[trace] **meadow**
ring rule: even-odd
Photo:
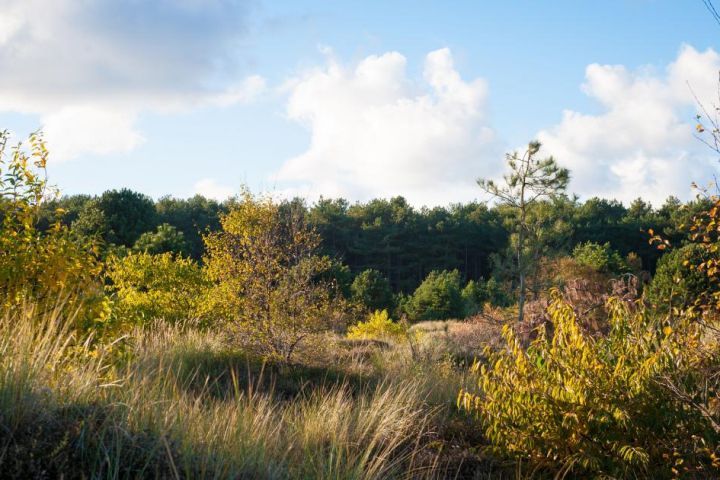
[[[6,314],[0,324],[2,436],[2,477],[11,478],[433,478],[460,477],[480,467],[488,475],[507,471],[507,465],[477,453],[474,448],[483,438],[469,425],[468,416],[454,408],[458,389],[469,382],[466,374],[451,363],[446,329],[418,324],[435,332],[437,338],[425,337],[413,354],[408,345],[385,342],[380,346],[364,341],[350,341],[334,336],[315,339],[324,349],[302,352],[294,365],[268,363],[237,350],[222,335],[159,322],[151,328],[135,329],[109,346],[95,346],[71,332],[61,304],[45,310],[36,305],[26,305],[14,314]]]
[[[305,478],[310,479],[509,478],[717,478],[720,467],[720,363],[718,344],[720,199],[710,196],[684,205],[674,203],[675,227],[641,232],[654,254],[621,253],[609,242],[582,241],[568,247],[555,242],[567,230],[555,215],[568,174],[546,159],[533,159],[540,146],[530,143],[518,181],[542,186],[546,198],[513,211],[512,202],[503,203],[505,239],[492,257],[493,276],[472,278],[469,270],[432,270],[410,291],[397,291],[413,277],[398,278],[400,270],[348,268],[341,255],[328,254],[328,225],[323,234],[301,203],[285,202],[243,191],[223,208],[216,228],[197,233],[203,244],[200,260],[189,254],[182,234],[171,225],[137,227],[131,241],[122,240],[130,217],[109,215],[102,202],[122,194],[117,192],[85,205],[75,222],[63,222],[66,213],[44,176],[49,154],[40,135],[32,135],[26,146],[8,147],[5,134],[0,151],[2,233],[0,240],[0,478]],[[510,198],[514,187],[480,183],[501,198]]]

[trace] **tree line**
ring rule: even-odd
[[[481,202],[459,203],[444,207],[416,208],[400,196],[389,199],[376,199],[362,203],[352,203],[345,199],[322,199],[310,205],[300,199],[281,202],[281,207],[299,211],[321,236],[321,251],[347,266],[352,279],[365,270],[377,270],[385,277],[394,293],[412,293],[432,271],[458,271],[463,282],[494,278],[505,281],[502,262],[510,245],[512,228],[518,214],[506,205],[490,205]],[[107,191],[98,196],[82,195],[65,196],[44,204],[40,219],[40,228],[47,228],[58,219],[79,235],[95,236],[103,242],[106,249],[135,249],[154,253],[173,252],[201,261],[205,252],[202,236],[220,229],[220,219],[237,200],[220,202],[197,195],[188,199],[163,197],[156,201],[146,195],[127,189]],[[662,253],[648,243],[650,230],[660,233],[676,243],[682,243],[681,227],[695,213],[707,207],[707,200],[699,199],[684,203],[671,196],[658,209],[639,198],[626,207],[619,201],[596,198],[580,201],[577,197],[561,195],[532,205],[527,214],[542,236],[546,256],[570,254],[577,245],[589,242],[608,245],[623,257],[632,253],[638,256],[645,271],[653,272]]]

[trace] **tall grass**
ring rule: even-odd
[[[119,357],[104,355],[101,350],[93,349],[69,330],[70,319],[62,319],[59,308],[40,314],[32,305],[18,311],[6,313],[0,320],[0,475],[9,478],[164,478],[312,478],[325,479],[425,478],[436,476],[432,457],[424,447],[430,437],[431,410],[424,402],[421,388],[416,381],[385,382],[358,392],[341,383],[306,390],[291,398],[279,397],[272,389],[260,388],[261,382],[252,382],[237,368],[214,365],[210,371],[200,359],[222,355],[225,347],[214,335],[163,327],[150,333],[138,330],[128,338],[127,352]]]

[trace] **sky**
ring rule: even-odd
[[[17,141],[42,128],[50,150],[49,180],[67,194],[98,194],[108,189],[127,187],[158,198],[164,195],[187,197],[197,193],[221,199],[238,192],[242,185],[283,197],[342,197],[355,201],[403,195],[414,205],[438,205],[488,199],[475,183],[477,178],[500,178],[505,166],[504,153],[520,149],[534,138],[543,142],[542,155],[551,155],[571,172],[570,191],[584,199],[597,196],[628,202],[640,196],[658,206],[670,195],[690,199],[692,181],[703,184],[717,174],[718,158],[694,136],[698,101],[712,112],[718,102],[720,28],[701,0],[509,1],[433,1],[91,0],[0,0],[0,128],[9,129]]]

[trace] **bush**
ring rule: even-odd
[[[280,208],[269,198],[256,198],[245,191],[242,197],[221,220],[222,230],[205,236],[207,255],[205,259],[208,274],[214,283],[206,302],[206,308],[219,313],[228,323],[239,341],[255,349],[263,356],[289,362],[298,344],[311,335],[344,325],[346,313],[345,305],[335,283],[329,278],[334,262],[318,253],[320,239],[316,232],[307,225],[301,212],[293,208]]]
[[[370,311],[392,309],[393,305],[393,294],[389,282],[379,271],[373,269],[369,269],[363,271],[355,277],[350,288],[352,300],[357,303],[363,306]]]
[[[588,266],[598,272],[609,273],[621,273],[627,270],[627,266],[618,252],[612,249],[609,242],[602,244],[591,242],[577,244],[573,251],[573,257],[579,264]]]
[[[406,308],[409,318],[414,321],[425,320],[440,320],[463,317],[464,308],[461,290],[461,282],[460,273],[456,270],[451,271],[432,271],[416,290],[407,304]]]
[[[645,288],[645,298],[663,312],[667,312],[672,306],[683,309],[692,305],[704,292],[710,292],[713,288],[713,282],[705,273],[691,268],[690,265],[699,265],[712,255],[699,244],[691,243],[678,249],[673,250],[662,256],[658,262],[657,269],[651,283]]]
[[[355,340],[366,340],[370,339],[383,340],[398,340],[403,338],[407,334],[407,329],[406,325],[394,322],[389,316],[387,310],[377,311],[369,314],[367,321],[363,322],[362,321],[348,329],[347,338]]]
[[[328,285],[332,286],[333,294],[341,297],[347,299],[351,298],[352,273],[347,265],[336,259],[328,259],[328,267],[321,272],[318,279]]]
[[[470,280],[462,290],[461,295],[464,305],[464,316],[468,317],[476,314],[481,311],[483,306],[488,300],[486,291],[482,282],[483,281],[475,282],[474,280]]]
[[[206,313],[201,311],[202,300],[210,285],[203,271],[193,260],[174,256],[169,253],[154,255],[147,253],[132,253],[124,257],[112,257],[108,260],[107,275],[111,283],[107,288],[115,300],[113,315],[118,325],[142,325],[154,320],[161,319],[171,323],[187,320],[201,320],[207,317]]]
[[[92,198],[87,201],[80,209],[76,218],[71,223],[71,229],[75,235],[79,237],[103,240],[103,235],[107,228],[107,224],[104,212],[101,209],[97,198]]]
[[[484,304],[489,304],[493,306],[505,307],[510,305],[512,302],[506,290],[503,289],[493,277],[486,282],[481,279],[477,281],[470,280],[463,289],[461,293],[464,305],[464,316],[467,317],[475,315],[483,310]]]
[[[479,416],[488,438],[501,453],[527,459],[538,467],[547,467],[565,474],[572,471],[581,476],[595,476],[668,478],[675,473],[672,469],[682,462],[698,471],[708,471],[712,451],[704,447],[717,445],[720,438],[699,409],[694,409],[661,386],[661,379],[686,368],[697,340],[692,323],[672,328],[642,310],[633,311],[623,302],[611,300],[609,305],[611,329],[606,336],[594,338],[582,332],[572,308],[555,295],[549,311],[553,331],[550,337],[545,328],[540,328],[536,339],[525,350],[508,325],[503,331],[508,348],[492,353],[487,365],[476,364],[474,368],[478,375],[478,393],[461,391],[458,400],[460,407]],[[674,466],[668,459],[679,459]]]
[[[41,137],[35,134],[30,137],[30,149],[26,152],[21,145],[7,153],[8,132],[0,132],[0,244],[0,306],[6,309],[14,309],[28,303],[40,304],[45,308],[54,309],[60,306],[71,315],[78,327],[86,328],[107,318],[108,308],[100,279],[101,264],[96,256],[97,246],[87,239],[78,238],[59,220],[42,233],[37,227],[43,205],[57,196],[47,184],[45,173],[48,155]],[[63,210],[55,212],[58,218],[62,218]]]
[[[514,301],[509,289],[498,282],[495,278],[491,277],[485,284],[485,289],[489,305],[496,307],[508,307],[512,305]]]

